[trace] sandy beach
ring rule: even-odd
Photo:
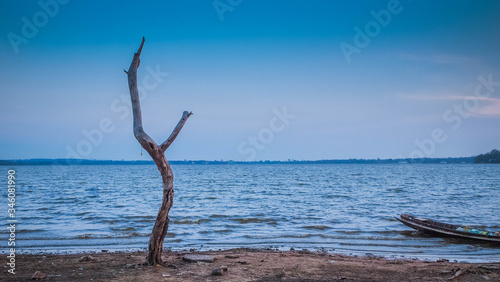
[[[351,281],[500,281],[500,263],[457,263],[444,260],[430,261],[403,259],[390,260],[371,256],[360,257],[299,250],[286,251],[241,249],[233,249],[223,251],[193,252],[180,252],[166,251],[163,255],[166,266],[142,266],[145,260],[146,252],[109,252],[77,254],[55,254],[17,255],[15,275],[8,273],[8,266],[4,267],[1,281],[25,281],[31,279],[36,272],[47,281],[334,281],[338,280]],[[202,261],[188,261],[189,258]]]

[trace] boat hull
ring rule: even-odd
[[[405,225],[409,227],[420,231],[426,233],[430,233],[445,236],[450,236],[483,241],[495,242],[500,243],[500,233],[496,231],[496,235],[481,234],[464,231],[460,231],[460,229],[467,230],[469,227],[462,226],[443,223],[435,221],[425,218],[417,218],[413,216],[406,214],[402,214],[399,219],[396,216],[396,219]],[[480,232],[493,233],[493,232],[480,231]]]

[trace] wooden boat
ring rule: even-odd
[[[397,220],[401,222],[407,226],[422,232],[425,233],[429,233],[441,235],[458,237],[462,238],[480,240],[485,241],[496,242],[500,243],[500,231],[494,232],[478,229],[466,226],[456,225],[439,222],[426,218],[420,218],[407,214],[402,214],[399,219],[396,217]]]

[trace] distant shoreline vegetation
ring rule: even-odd
[[[485,154],[478,155],[474,160],[474,163],[500,163],[500,151],[495,149],[490,152]]]
[[[423,158],[413,159],[409,158],[403,159],[342,159],[320,160],[300,160],[272,161],[268,160],[264,161],[234,161],[230,160],[226,161],[222,160],[185,160],[181,161],[177,160],[170,161],[170,164],[177,165],[185,165],[192,164],[196,165],[225,164],[423,164],[450,163],[454,164],[473,163],[478,163],[477,158],[484,155],[482,155],[475,157],[441,158]],[[154,161],[148,161],[138,160],[134,161],[102,160],[74,159],[26,159],[22,160],[0,160],[0,165],[153,165]],[[494,162],[486,162],[490,163]]]

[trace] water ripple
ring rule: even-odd
[[[277,246],[285,249],[290,247],[335,249],[346,253],[367,252],[382,254],[431,257],[448,256],[459,257],[463,260],[500,260],[500,247],[489,244],[480,244],[418,235],[392,218],[402,213],[410,213],[456,224],[473,225],[499,231],[498,204],[500,200],[500,166],[490,165],[455,164],[341,165],[182,165],[172,166],[176,177],[174,205],[170,212],[170,224],[165,246],[176,248],[210,246],[214,248],[255,246],[262,247]],[[146,247],[162,198],[161,179],[155,165],[131,166],[22,166],[14,168],[19,177],[18,210],[20,247],[26,250],[60,250],[113,248],[118,249]],[[7,230],[1,230],[0,235],[5,237]]]

